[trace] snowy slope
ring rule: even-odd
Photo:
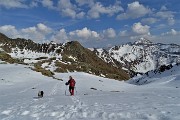
[[[163,72],[157,72],[157,73],[154,71],[152,71],[148,72],[148,75],[144,74],[145,75],[138,75],[137,77],[131,78],[130,80],[126,81],[131,84],[138,85],[150,85],[151,87],[151,84],[159,86],[159,84],[161,84],[169,86],[173,86],[179,88],[180,86],[180,79],[179,70],[180,66],[176,65],[175,66],[168,70],[166,70]]]
[[[3,120],[80,120],[78,119],[87,120],[180,120],[180,88],[179,84],[180,78],[179,66],[172,69],[174,71],[167,71],[166,73],[158,75],[148,79],[153,81],[149,84],[139,86],[127,82],[112,80],[95,76],[85,73],[80,73],[76,72],[72,73],[66,73],[56,74],[55,77],[61,78],[65,81],[60,81],[52,79],[53,78],[43,76],[39,73],[32,71],[26,66],[20,65],[4,64],[0,64],[0,119]],[[76,86],[76,91],[77,91],[75,96],[65,96],[66,85],[64,85],[67,80],[69,75],[72,75],[75,79],[77,83]],[[37,92],[42,89],[45,93],[44,97],[40,99],[37,99]],[[91,88],[96,88],[97,90],[89,89]]]
[[[175,44],[163,44],[159,43],[157,44],[150,41],[144,38],[139,39],[141,40],[134,42],[136,43],[128,43],[123,45],[117,46],[115,46],[107,50],[99,48],[100,49],[89,49],[95,52],[100,58],[107,62],[115,63],[114,60],[120,63],[126,69],[130,71],[142,73],[145,73],[149,71],[154,70],[158,68],[162,65],[166,65],[180,63],[180,46]]]

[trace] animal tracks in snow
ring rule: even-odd
[[[60,82],[57,82],[53,87],[51,91],[48,95],[49,96],[55,95],[56,94],[58,89],[60,86]]]

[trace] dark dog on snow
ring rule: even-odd
[[[38,97],[43,97],[44,93],[43,91],[39,91],[38,93]]]

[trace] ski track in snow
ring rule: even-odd
[[[128,112],[129,110],[133,110],[135,111],[141,109],[146,110],[146,108],[138,108],[136,104],[105,104],[95,103],[91,105],[86,104],[81,100],[80,96],[64,96],[72,100],[73,104],[71,105],[61,105],[51,106],[51,103],[55,102],[53,96],[57,95],[59,91],[57,90],[61,90],[59,81],[53,85],[51,86],[53,86],[49,93],[48,92],[47,98],[43,98],[32,100],[28,102],[27,101],[27,100],[23,102],[22,101],[17,103],[9,108],[3,110],[1,109],[0,111],[3,116],[2,120],[23,120],[24,118],[28,119],[43,120],[50,120],[48,119],[55,120],[62,120],[81,119],[85,119],[90,120],[88,119],[97,120],[121,120],[119,119],[126,120],[130,120],[133,118],[137,120],[141,120],[139,119],[146,120],[169,120],[168,116],[167,115],[171,112],[161,111],[161,114],[157,116],[147,112],[148,113],[140,112]],[[159,108],[163,106],[164,105],[156,105],[157,108]],[[171,107],[172,105],[168,106]]]
[[[20,120],[25,118],[30,119],[42,120],[47,119],[69,120],[72,119],[92,119],[96,120],[100,119],[107,120],[114,120],[132,118],[144,119],[150,117],[150,115],[146,115],[143,113],[139,113],[123,112],[122,106],[123,107],[136,110],[135,106],[133,106],[126,104],[119,105],[113,104],[104,104],[104,105],[97,103],[90,105],[85,104],[80,98],[79,96],[65,96],[72,100],[73,105],[61,105],[51,106],[51,103],[55,102],[53,96],[57,95],[59,89],[61,91],[60,82],[56,82],[58,83],[53,83],[52,88],[49,92],[47,96],[47,98],[42,98],[31,100],[27,102],[27,100],[18,102],[16,104],[5,110],[1,110],[1,115],[2,113],[5,117],[1,119],[4,120],[12,120],[16,119]],[[120,111],[118,112],[111,112],[111,110]],[[108,112],[105,112],[104,109],[107,109]],[[40,85],[38,84],[39,85],[34,85],[36,86]]]
[[[59,82],[55,83],[55,84],[52,89],[48,96],[51,96],[57,94],[58,87],[60,86],[60,82]]]

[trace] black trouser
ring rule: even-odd
[[[72,94],[70,95],[74,95],[74,87],[70,86],[69,87],[69,92]]]

